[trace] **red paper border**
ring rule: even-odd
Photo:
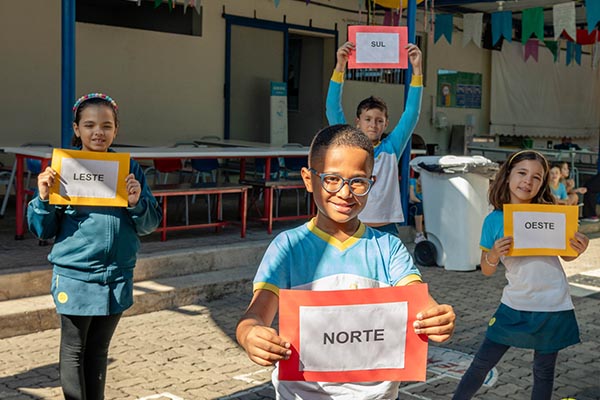
[[[279,362],[279,380],[337,382],[409,381],[425,381],[426,375],[428,340],[426,335],[416,335],[412,326],[418,312],[422,311],[428,306],[428,284],[418,284],[406,286],[383,288],[331,291],[279,290],[279,320],[280,336],[291,344],[292,353],[289,359]],[[299,306],[324,306],[370,304],[386,303],[408,301],[408,316],[406,336],[405,368],[345,371],[336,372],[304,371],[299,371]]]
[[[399,63],[356,63],[356,51],[353,51],[350,55],[348,62],[348,69],[369,68],[381,68],[404,69],[408,69],[408,57],[406,47],[408,44],[408,36],[407,27],[389,26],[365,26],[355,25],[351,26],[348,26],[348,40],[356,45],[356,36],[357,32],[395,33],[399,34]]]

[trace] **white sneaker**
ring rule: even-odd
[[[414,242],[416,244],[417,244],[423,241],[427,240],[424,234],[420,232],[417,232]]]

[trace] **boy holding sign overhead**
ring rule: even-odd
[[[361,101],[357,107],[355,123],[356,127],[368,136],[374,147],[375,161],[373,174],[377,176],[378,182],[371,193],[369,202],[359,216],[365,224],[397,235],[396,223],[402,223],[404,219],[401,202],[398,178],[399,174],[398,165],[401,155],[415,128],[420,114],[423,84],[422,67],[422,55],[420,50],[415,44],[409,44],[406,48],[413,71],[408,98],[401,119],[388,136],[382,140],[382,135],[389,125],[388,110],[384,101],[380,98],[371,96]],[[331,78],[326,103],[326,115],[330,124],[342,124],[346,123],[341,100],[345,71],[350,55],[356,50],[354,42],[347,42],[337,50],[337,63]]]
[[[421,284],[421,277],[407,250],[397,237],[371,228],[359,221],[358,216],[366,204],[369,192],[377,184],[373,175],[373,147],[368,137],[350,125],[333,125],[320,131],[312,141],[309,156],[309,168],[303,168],[301,173],[307,190],[313,194],[318,211],[317,216],[306,224],[279,234],[267,249],[254,280],[254,294],[249,306],[236,329],[237,340],[254,363],[267,366],[289,358],[292,353],[290,345],[271,325],[279,307],[278,298],[280,289],[323,291],[374,288]],[[279,381],[277,368],[273,374],[273,382],[278,399],[397,398],[399,382],[340,383],[335,382]],[[424,335],[436,342],[447,341],[453,333],[455,316],[451,306],[439,304],[428,296],[428,308],[418,311],[413,329],[417,335]],[[370,339],[375,340],[376,333],[374,329]]]
[[[538,241],[542,230],[551,230],[560,224],[550,222],[550,215],[540,221],[540,214],[550,214],[536,211],[545,204],[548,209],[554,202],[549,183],[549,165],[544,156],[537,151],[525,150],[511,155],[498,172],[489,191],[489,200],[494,209],[484,220],[480,242],[482,274],[490,276],[495,273],[500,262],[504,265],[506,278],[508,282],[503,291],[500,305],[489,322],[484,340],[455,392],[453,400],[471,399],[482,385],[489,371],[495,366],[511,346],[534,350],[532,399],[551,399],[554,379],[554,372],[558,351],[579,342],[579,332],[566,276],[558,256],[549,254]],[[562,247],[571,247],[562,250],[562,254],[574,254],[570,256],[561,256],[564,261],[572,261],[587,249],[589,239],[580,232],[575,232],[562,240]],[[517,219],[528,233],[524,234],[505,235],[506,225]],[[530,243],[535,255],[513,256],[523,247],[521,242]],[[508,218],[508,208],[530,205],[526,211]],[[573,207],[575,222],[577,209]]]

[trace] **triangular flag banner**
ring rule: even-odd
[[[544,41],[544,43],[547,49],[553,54],[555,64],[558,60],[558,57],[560,49],[558,41]]]
[[[595,29],[596,26],[600,20],[600,1],[596,0],[586,0],[585,2],[586,14],[587,18],[588,32],[590,32]]]
[[[600,62],[600,42],[596,42],[593,47],[592,66],[592,67],[595,71],[598,67]]]
[[[512,41],[512,11],[502,11],[500,12],[496,12],[491,14],[492,28],[492,45],[495,46],[502,36],[510,42]]]
[[[162,3],[162,0],[154,0],[154,8],[155,8],[159,7]]]
[[[307,6],[310,2],[310,0],[306,0],[306,4]]]
[[[392,11],[389,9],[387,9],[384,14],[383,25],[386,26],[392,26]]]
[[[483,13],[469,13],[463,15],[463,35],[462,44],[464,48],[471,40],[479,47],[481,47],[483,17]]]
[[[137,0],[137,4],[139,8],[141,5],[141,0]]]
[[[590,34],[586,29],[577,29],[576,38],[576,43],[577,43],[581,45],[590,45],[595,43],[596,41],[596,34],[597,30],[593,30]]]
[[[435,37],[434,42],[437,42],[441,36],[445,37],[450,45],[452,41],[453,23],[453,14],[435,14]]]
[[[563,30],[572,37],[574,37],[576,29],[576,25],[575,2],[569,2],[567,3],[557,4],[553,6],[553,15],[554,37],[555,40],[559,38]]]
[[[581,45],[577,44],[573,42],[567,42],[567,47],[566,64],[567,66],[571,64],[573,57],[575,57],[575,60],[578,65],[581,65]]]
[[[525,45],[524,50],[524,60],[526,62],[530,56],[531,57],[537,62],[538,60],[539,45],[539,41],[536,39],[529,39]]]
[[[544,40],[544,18],[543,7],[536,7],[532,8],[523,10],[522,15],[522,43],[525,44],[532,34],[535,34],[540,40]]]
[[[174,5],[174,0],[167,0],[168,5],[169,9],[170,12],[173,8],[174,10],[175,3]]]
[[[280,0],[274,0],[275,7],[277,8],[279,5],[280,4]]]

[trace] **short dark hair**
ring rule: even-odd
[[[508,179],[514,166],[520,162],[526,160],[536,160],[542,165],[544,173],[542,179],[542,184],[539,191],[531,201],[532,204],[552,204],[555,202],[548,182],[548,178],[550,167],[546,158],[539,152],[532,150],[523,150],[512,154],[508,157],[507,161],[503,163],[496,175],[494,180],[489,189],[488,198],[491,205],[497,210],[502,210],[504,204],[510,204],[510,191],[508,187]]]
[[[373,109],[377,109],[383,112],[388,119],[388,111],[386,103],[380,97],[370,96],[359,103],[357,107],[356,113],[356,117],[359,118],[363,111],[367,111]]]
[[[318,157],[324,150],[332,146],[342,146],[359,148],[365,150],[368,154],[371,167],[374,165],[374,149],[371,141],[364,133],[356,128],[346,124],[338,124],[329,126],[320,130],[313,139],[310,147],[308,163],[312,166],[314,159]]]

